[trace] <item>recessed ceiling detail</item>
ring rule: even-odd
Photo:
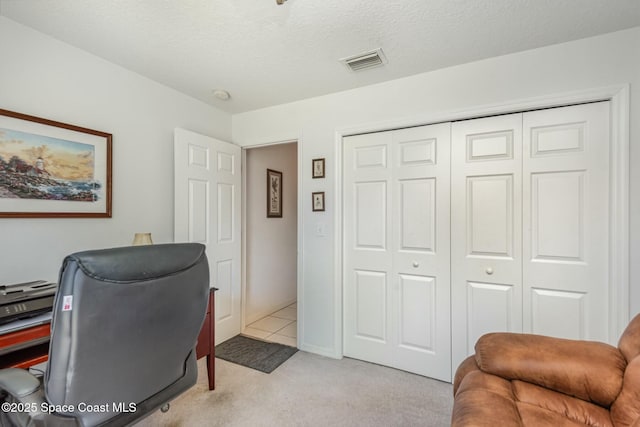
[[[339,60],[350,70],[354,72],[361,71],[367,69],[374,68],[382,66],[388,62],[381,48],[379,48],[374,50]]]

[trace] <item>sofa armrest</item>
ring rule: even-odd
[[[577,397],[583,400],[594,402],[608,408],[621,391],[626,361],[618,349],[607,344],[596,342],[571,340],[528,334],[500,333],[491,333],[481,337],[476,344],[476,362],[482,371],[512,380],[521,380]]]
[[[459,365],[455,373],[453,384],[453,393],[454,397],[455,397],[462,381],[467,374],[474,371],[478,371],[479,369],[474,356],[469,356]]]
[[[17,398],[24,397],[37,391],[40,387],[40,381],[34,376],[27,371],[15,368],[9,368],[7,369],[0,370],[0,389]]]

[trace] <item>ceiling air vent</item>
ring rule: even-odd
[[[387,60],[381,48],[339,60],[352,71],[354,72],[377,67],[381,66],[387,63]]]

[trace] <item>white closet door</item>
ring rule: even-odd
[[[452,344],[454,369],[468,355],[473,353],[475,343],[482,334],[494,331],[519,331],[575,339],[609,341],[608,285],[609,127],[609,102],[603,102],[458,122],[452,124]]]
[[[345,255],[344,276],[344,352],[347,356],[382,364],[447,381],[451,380],[450,335],[450,252],[449,241],[450,215],[449,184],[450,123],[344,138],[344,251]]]
[[[522,174],[522,114],[508,115],[457,122],[452,124],[452,192],[451,257],[452,281],[452,339],[453,364],[454,370],[466,356],[473,353],[475,343],[480,336],[491,331],[503,331],[520,332],[522,328],[522,206],[521,192]]]
[[[390,202],[392,182],[391,132],[385,132],[348,137],[343,139],[344,149],[344,275],[343,279],[344,299],[344,355],[389,366],[393,363],[390,331],[391,315],[389,296],[392,283],[393,258],[391,244],[392,206]]]
[[[436,125],[393,131],[392,136],[395,163],[392,200],[393,206],[393,273],[395,278],[392,303],[396,336],[395,340],[394,367],[446,381],[451,381],[450,317],[450,123]]]
[[[608,267],[609,109],[609,102],[596,103],[524,113],[523,178],[523,219],[525,232],[523,241],[524,263],[524,331],[567,338],[597,340],[608,342]]]

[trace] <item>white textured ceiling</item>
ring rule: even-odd
[[[241,112],[358,87],[476,60],[587,37],[640,25],[640,0],[289,0],[279,7],[274,0],[0,0],[0,14],[178,90],[231,113]],[[349,72],[337,59],[382,47],[389,61],[384,67],[356,73]],[[232,99],[221,102],[211,94],[217,88],[229,90]]]

